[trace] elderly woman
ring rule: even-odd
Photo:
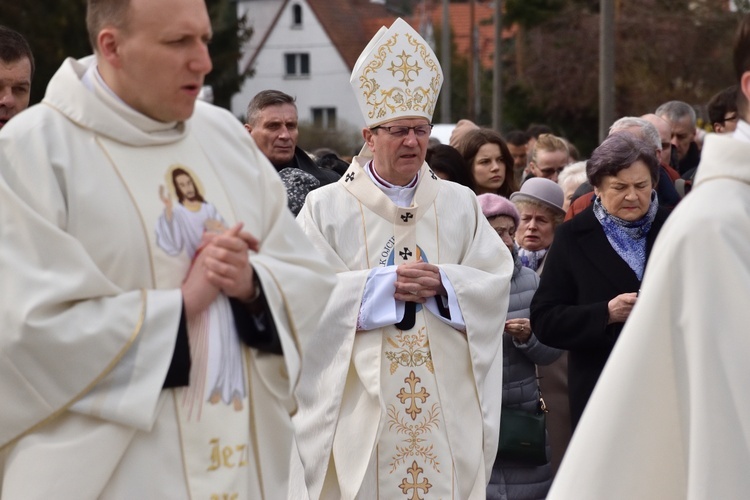
[[[659,165],[652,145],[626,132],[620,132],[609,136],[593,153],[587,164],[587,176],[594,189],[596,198],[592,206],[561,226],[557,232],[554,245],[547,258],[546,268],[531,304],[531,322],[535,333],[545,344],[569,351],[569,384],[572,425],[576,425],[623,326],[635,302],[647,260],[655,239],[666,218],[666,212],[659,209],[654,187],[658,174]]]
[[[487,128],[481,128],[467,131],[456,147],[462,155],[470,171],[474,184],[474,190],[476,194],[491,193],[500,195],[507,198],[514,192],[518,190],[518,185],[514,177],[514,161],[505,141],[499,133]]]
[[[557,183],[549,179],[536,177],[529,179],[525,182],[519,191],[511,195],[510,199],[514,202],[520,214],[520,221],[516,235],[516,239],[519,246],[519,255],[523,265],[541,274],[545,261],[545,257],[554,237],[556,227],[563,222],[565,213],[563,209],[564,195],[562,190]]]
[[[510,196],[520,214],[520,220],[516,234],[519,258],[523,266],[541,275],[548,250],[552,244],[556,227],[562,223],[565,213],[562,208],[564,196],[563,191],[557,183],[547,178],[536,177],[525,180],[520,191]],[[545,401],[550,409],[547,419],[548,440],[551,446],[553,473],[559,467],[570,438],[570,427],[567,375],[567,353],[551,364],[537,367],[540,378],[540,385],[545,396]]]
[[[536,409],[540,398],[536,377],[536,365],[545,365],[551,363],[561,356],[562,351],[541,344],[531,330],[529,319],[529,306],[539,281],[537,274],[521,265],[515,246],[514,234],[519,222],[519,214],[512,202],[496,194],[482,194],[477,197],[483,213],[514,257],[515,267],[511,280],[510,300],[503,338],[503,374],[502,403],[503,407],[518,408],[531,412]],[[498,458],[494,464],[487,492],[487,500],[541,498],[546,497],[552,478],[550,463],[540,466],[521,463]],[[547,445],[548,458],[550,453]]]

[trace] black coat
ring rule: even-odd
[[[292,160],[287,164],[279,166],[275,166],[278,171],[282,170],[284,168],[297,168],[313,176],[320,181],[320,187],[332,183],[337,182],[340,177],[341,176],[334,171],[329,169],[319,167],[301,148],[295,146],[295,154]]]
[[[608,324],[608,302],[619,294],[639,291],[640,281],[634,272],[612,248],[591,206],[557,229],[553,243],[547,255],[539,287],[532,300],[530,317],[532,329],[540,341],[547,345],[569,351],[568,381],[572,424],[574,429],[578,421],[624,324],[618,323]],[[659,209],[647,236],[646,253],[648,259],[655,239],[669,212]]]

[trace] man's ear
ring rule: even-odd
[[[742,75],[740,81],[740,89],[744,97],[744,106],[740,106],[740,109],[744,108],[745,114],[747,116],[740,116],[744,120],[748,120],[748,109],[750,101],[750,71],[745,71]]]
[[[99,55],[110,65],[116,68],[122,67],[119,41],[121,33],[116,28],[110,27],[106,27],[100,31],[96,39]]]
[[[536,176],[540,176],[538,171],[537,168],[535,161],[531,160],[533,161],[529,161],[527,167],[529,172],[534,175]]]
[[[250,124],[246,123],[245,122],[244,127],[248,132],[248,133],[252,133],[252,126]]]
[[[373,139],[375,134],[372,130],[366,127],[362,129],[362,134],[363,138],[371,151],[374,151],[374,141]]]

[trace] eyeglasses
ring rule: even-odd
[[[723,122],[729,122],[738,120],[738,116],[735,112],[734,114],[727,114],[729,115],[724,117]]]
[[[550,167],[542,169],[539,169],[542,176],[546,178],[549,178],[556,174],[558,175],[563,171],[565,167],[563,166],[561,167]]]
[[[371,130],[383,129],[390,135],[397,138],[405,138],[408,134],[410,130],[413,130],[416,137],[421,138],[428,137],[433,126],[432,124],[425,124],[411,127],[405,126],[377,126],[372,128]]]

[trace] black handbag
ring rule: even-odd
[[[516,461],[531,465],[543,465],[548,462],[546,451],[546,406],[540,394],[538,409],[532,412],[522,410],[503,407],[501,411],[500,433],[499,446],[497,455],[499,459]]]

